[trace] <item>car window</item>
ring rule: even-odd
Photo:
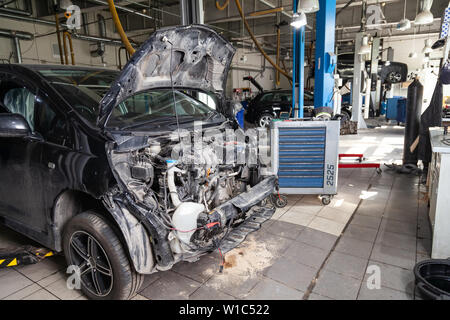
[[[33,92],[28,88],[19,82],[11,80],[9,81],[2,81],[0,88],[0,99],[4,108],[6,108],[9,112],[14,113],[21,114],[27,121],[31,129],[34,130],[34,121],[35,123],[34,114],[35,96]]]
[[[260,101],[263,102],[268,101],[272,101],[273,99],[273,94],[271,93],[266,93],[268,94],[264,94],[261,98]]]
[[[72,142],[71,133],[69,129],[69,125],[67,119],[52,107],[51,104],[44,100],[37,97],[35,107],[35,130],[46,140],[44,141],[64,146],[72,146]]]

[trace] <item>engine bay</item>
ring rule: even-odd
[[[236,140],[226,141],[212,137],[193,144],[185,143],[194,141],[194,134],[190,133],[181,143],[165,137],[149,138],[147,146],[131,150],[112,150],[110,154],[113,171],[123,192],[129,193],[135,202],[142,207],[167,230],[167,237],[175,262],[181,260],[189,260],[202,254],[219,249],[223,240],[235,226],[239,225],[248,217],[252,207],[258,204],[274,192],[273,181],[263,191],[253,192],[255,195],[249,193],[253,187],[264,179],[259,165],[251,165],[239,163],[238,159],[243,155],[250,156],[254,147],[245,142],[241,143]]]

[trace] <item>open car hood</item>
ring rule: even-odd
[[[115,106],[127,98],[138,92],[154,88],[193,88],[215,93],[221,99],[224,95],[228,72],[235,50],[231,44],[209,27],[201,25],[190,25],[165,28],[157,30],[133,55],[109,90],[100,102],[100,110],[97,123],[100,127],[104,127]]]

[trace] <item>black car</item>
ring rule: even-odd
[[[274,208],[254,207],[274,192],[276,176],[262,174],[261,166],[234,161],[222,163],[214,150],[225,148],[226,142],[215,138],[218,134],[237,127],[224,96],[227,74],[235,49],[213,30],[203,26],[185,26],[157,30],[132,57],[121,73],[102,69],[37,65],[0,65],[0,222],[57,252],[63,252],[69,265],[78,268],[82,291],[92,299],[126,299],[135,295],[143,280],[143,275],[170,268],[179,261],[195,261],[202,255],[218,249],[223,253],[237,246],[249,232],[257,230],[274,212]],[[215,97],[217,112],[197,99],[199,92]],[[199,148],[185,148],[199,133],[204,135]],[[213,137],[205,134],[210,128],[216,133]],[[246,147],[232,141],[231,145]]]
[[[407,64],[399,62],[387,61],[381,61],[381,59],[378,63],[378,68],[377,73],[382,84],[392,84],[399,83],[403,82],[407,80],[408,70]],[[354,53],[343,53],[338,55],[337,64],[337,71],[340,77],[346,82],[353,79],[354,61]],[[370,70],[370,61],[366,61],[365,66],[366,70]]]
[[[292,90],[275,90],[273,91],[264,91],[260,93],[254,98],[250,102],[247,108],[245,116],[246,121],[253,123],[260,127],[268,127],[273,119],[280,118],[280,113],[285,112],[292,116],[291,112],[292,108]],[[314,94],[304,90],[304,105],[306,108],[314,106]]]

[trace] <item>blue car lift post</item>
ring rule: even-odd
[[[272,164],[276,170],[279,180],[279,191],[291,194],[317,194],[325,205],[330,203],[332,197],[337,191],[337,185],[339,121],[301,121],[304,115],[304,92],[305,26],[293,30],[292,107],[291,114],[292,120],[272,122]],[[336,64],[336,57],[334,53],[336,0],[319,0],[320,9],[316,14],[316,54],[314,104],[316,116],[322,112],[331,113],[333,105],[334,79],[334,71]],[[298,0],[293,0],[293,12],[297,14]]]
[[[334,76],[334,69],[336,65],[336,56],[334,52],[335,38],[336,0],[319,0],[320,9],[316,14],[316,39],[314,93],[314,108],[327,107],[333,108]],[[292,83],[293,87],[292,112],[294,118],[303,118],[304,98],[304,66],[305,26],[293,30],[293,79]],[[293,0],[293,12],[297,13],[298,0]]]
[[[314,94],[314,108],[327,107],[333,108],[334,76],[334,71],[337,61],[335,53],[335,30],[336,8],[336,0],[320,0],[319,2],[320,8],[316,15],[316,40],[315,63]]]

